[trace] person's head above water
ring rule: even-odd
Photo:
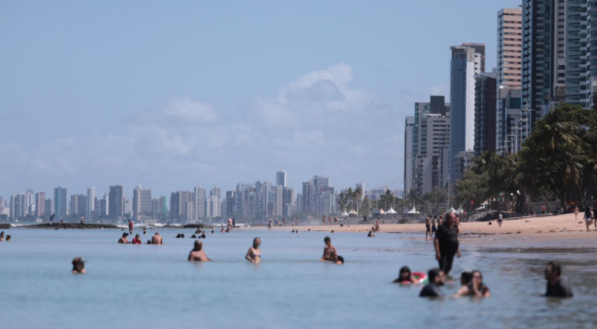
[[[140,239],[140,234],[136,234],[135,237],[136,239]]]
[[[199,240],[195,240],[194,245],[194,249],[192,250],[197,251],[201,251],[202,249],[202,242]]]
[[[126,233],[123,233],[122,236],[124,238],[125,238],[130,234]]]
[[[409,267],[408,266],[404,266],[400,269],[399,274],[399,280],[402,281],[410,281],[411,279],[411,271]]]
[[[80,274],[85,273],[85,271],[84,266],[85,268],[84,260],[80,257],[76,257],[78,258],[74,258],[72,262],[73,267],[72,272],[75,274]]]
[[[331,240],[330,238],[326,236],[324,239],[324,243],[329,246],[330,244],[331,246]]]
[[[433,268],[428,271],[428,276],[429,282],[435,284],[439,286],[443,285],[445,282],[444,272],[437,268]]]
[[[545,276],[546,280],[551,281],[556,281],[561,275],[561,265],[557,262],[553,261],[549,261],[551,262],[548,262],[546,267],[545,270]]]
[[[337,261],[341,263],[342,264],[344,264],[344,260],[343,256],[338,256],[337,259]]]
[[[6,237],[6,241],[9,242],[11,239],[11,235],[7,235]]]
[[[254,238],[253,243],[253,247],[254,249],[258,249],[260,247],[261,241],[259,237],[255,237],[257,238]]]
[[[159,236],[160,235],[159,232],[155,232],[155,236]]]
[[[465,286],[469,284],[472,280],[472,278],[473,276],[471,272],[462,272],[460,282],[461,280],[461,285]]]

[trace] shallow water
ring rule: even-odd
[[[421,287],[402,287],[391,283],[401,265],[408,265],[415,271],[424,271],[436,265],[430,242],[403,235],[380,234],[375,238],[367,238],[361,233],[330,234],[334,244],[347,261],[343,266],[320,263],[324,233],[302,232],[233,231],[229,234],[208,235],[204,243],[205,252],[216,262],[203,264],[186,262],[186,258],[192,246],[192,230],[162,229],[165,246],[116,244],[121,232],[116,230],[97,231],[12,229],[13,242],[0,243],[0,321],[2,328],[136,328],[153,326],[175,328],[192,325],[210,328],[418,328],[422,327],[451,328],[592,328],[597,324],[592,308],[597,287],[595,253],[501,250],[464,247],[462,258],[455,261],[454,277],[464,270],[481,269],[485,282],[492,290],[492,297],[484,300],[462,299],[428,300],[417,297]],[[566,275],[572,283],[575,297],[569,300],[555,301],[537,297],[544,292],[543,267],[551,259],[562,261]],[[255,235],[262,238],[262,265],[246,263],[244,256]],[[72,275],[70,261],[80,255],[86,260],[87,275]],[[455,282],[442,288],[447,295],[459,289]],[[187,239],[173,238],[183,231]],[[146,241],[154,231],[147,231]]]

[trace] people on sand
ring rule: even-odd
[[[160,236],[159,232],[155,232],[154,236],[152,237],[151,244],[156,244],[160,245],[163,244],[163,240],[162,236]]]
[[[500,228],[501,227],[503,220],[503,216],[502,212],[499,212],[498,218],[497,222],[498,220],[498,224]]]
[[[594,228],[596,232],[597,230],[597,202],[596,202],[593,207],[593,218]]]
[[[142,242],[140,238],[140,234],[136,234],[135,238],[133,238],[132,243],[133,244],[142,244]]]
[[[426,219],[425,223],[426,229],[426,233],[425,238],[427,242],[428,238],[433,238],[431,231],[431,223],[430,216],[427,216]]]
[[[434,241],[436,257],[440,268],[447,277],[451,271],[453,260],[456,254],[459,258],[461,255],[459,245],[457,228],[454,226],[455,222],[455,215],[452,213],[448,213],[443,224],[438,226],[437,232]]]
[[[123,233],[121,237],[118,241],[118,243],[129,243],[128,239],[127,238],[129,234],[125,232],[126,233]]]
[[[206,255],[203,249],[203,245],[201,241],[199,240],[195,240],[194,245],[194,247],[189,254],[188,259],[188,261],[202,261],[200,262],[212,261]]]
[[[419,282],[414,278],[414,277],[411,272],[410,268],[406,266],[404,266],[400,269],[398,278],[393,281],[393,283],[408,284],[415,284]]]
[[[577,220],[577,218],[579,210],[578,206],[575,206],[574,210],[575,216],[575,220]]]
[[[260,259],[261,253],[260,246],[261,242],[260,237],[255,237],[257,238],[254,238],[252,247],[250,247],[245,257],[249,262],[256,263],[256,264],[260,263],[261,257]]]
[[[326,225],[326,217],[324,214],[322,221],[323,225]]]
[[[85,263],[84,261],[81,257],[77,257],[72,260],[73,270],[72,268],[72,273],[75,274],[85,274],[86,272],[85,267]]]
[[[490,297],[490,290],[483,282],[483,278],[481,272],[476,270],[471,273],[472,275],[472,280],[467,284],[462,286],[454,296],[457,297],[463,296],[480,297]]]
[[[541,208],[541,216],[544,216],[546,213],[546,207],[543,205]]]
[[[428,277],[429,283],[423,287],[420,293],[419,297],[443,297],[444,295],[440,288],[441,286],[445,284],[445,275],[442,270],[437,268],[433,268],[428,271]]]
[[[336,264],[342,264],[344,263],[344,259],[340,256],[338,256],[336,248],[331,244],[331,240],[327,235],[324,239],[324,241],[325,245],[322,258],[321,257],[320,261],[327,261],[332,262]]]
[[[590,207],[586,207],[584,215],[584,218],[586,225],[587,232],[590,231],[590,227],[592,222],[592,216]]]
[[[560,264],[554,261],[549,261],[545,269],[545,278],[547,281],[547,287],[545,295],[547,297],[565,298],[569,298],[573,297],[573,293],[570,286],[565,278],[561,277],[561,268]]]

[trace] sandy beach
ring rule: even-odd
[[[586,232],[586,227],[582,217],[583,213],[578,213],[578,217],[576,221],[574,213],[562,215],[539,217],[529,217],[504,221],[501,228],[494,220],[490,226],[488,222],[464,222],[460,224],[460,238],[463,245],[473,245],[487,247],[498,246],[560,248],[597,248],[597,233],[591,224],[591,232]],[[310,231],[344,233],[348,232],[355,233],[362,232],[364,236],[373,225],[374,221],[369,225],[358,224],[352,225],[324,225],[275,227],[274,230],[285,230],[290,231],[296,229],[303,231]],[[425,226],[422,222],[417,224],[381,224],[379,234],[389,233],[410,235],[411,234],[425,234]],[[415,239],[425,239],[420,237],[404,237]]]

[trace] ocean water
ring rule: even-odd
[[[391,283],[402,265],[409,265],[413,271],[426,271],[435,265],[431,243],[416,235],[380,234],[374,239],[356,233],[328,234],[302,231],[298,234],[277,231],[237,230],[227,234],[208,235],[203,244],[207,255],[216,261],[209,263],[193,263],[185,261],[193,245],[192,230],[161,229],[165,245],[120,245],[116,243],[122,232],[115,230],[59,230],[12,229],[5,232],[12,235],[13,241],[0,243],[0,327],[5,328],[182,328],[186,327],[223,328],[481,328],[594,328],[597,322],[593,309],[597,292],[597,266],[596,252],[492,250],[463,246],[463,258],[456,259],[453,274],[456,278],[462,270],[480,269],[483,273],[485,283],[491,288],[492,296],[484,300],[470,298],[435,300],[418,298],[420,287],[405,287]],[[574,299],[555,301],[538,296],[545,292],[544,264],[551,259],[564,263],[564,273],[573,284]],[[330,236],[340,255],[345,257],[347,264],[340,266],[318,262],[323,250],[323,237]],[[262,264],[254,265],[243,259],[255,236],[262,238]],[[72,275],[70,261],[78,255],[86,259],[86,275]],[[453,294],[460,286],[455,282],[442,287],[446,294]],[[185,233],[186,239],[175,239],[176,233]],[[150,230],[144,240],[155,232]]]

